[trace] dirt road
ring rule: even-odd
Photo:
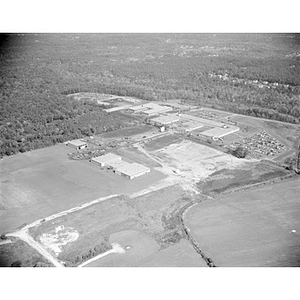
[[[50,216],[33,222],[32,223],[27,225],[20,230],[15,232],[6,234],[6,236],[13,236],[19,238],[28,244],[41,254],[41,255],[52,263],[57,267],[65,267],[54,257],[40,244],[33,239],[30,235],[28,231],[31,228],[39,225],[44,222],[55,219],[68,214],[82,209],[97,203],[113,198],[118,196],[120,195],[114,194],[116,195],[112,195],[105,197],[99,198],[97,199],[84,204]]]
[[[88,260],[82,264],[77,267],[83,267],[87,265],[93,261],[97,260],[112,253],[117,253],[121,254],[126,252],[125,251],[118,243],[112,243],[112,249],[109,250],[92,258]]]
[[[49,253],[38,243],[28,234],[28,230],[21,230],[15,233],[8,234],[8,236],[11,236],[19,238],[28,244],[37,251],[45,258],[53,264],[54,266],[59,267],[64,267],[63,264],[62,264]]]

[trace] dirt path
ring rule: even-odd
[[[90,259],[78,266],[79,267],[83,267],[87,265],[93,261],[97,260],[112,253],[117,253],[121,254],[125,253],[125,250],[117,243],[112,243],[112,249],[109,250]]]
[[[76,211],[78,211],[94,204],[113,198],[119,196],[118,194],[114,194],[116,195],[112,195],[105,197],[99,198],[89,202],[61,212],[50,216],[48,217],[37,220],[27,225],[20,230],[15,232],[6,234],[6,236],[13,236],[19,238],[28,244],[41,254],[41,255],[52,263],[57,267],[65,267],[40,244],[33,239],[28,232],[30,228],[37,226],[43,223],[44,222],[52,220]]]
[[[38,243],[28,234],[28,230],[22,230],[15,233],[9,234],[7,235],[19,238],[28,244],[37,251],[45,258],[49,261],[56,267],[64,267],[63,264],[62,264],[56,259],[46,250]]]
[[[115,194],[109,196],[96,199],[86,203],[72,208],[58,213],[47,217],[46,218],[42,218],[33,222],[32,223],[25,226],[20,230],[23,231],[39,225],[44,222],[52,220],[76,211],[78,211],[85,208],[97,203],[116,197],[121,195],[119,194]]]

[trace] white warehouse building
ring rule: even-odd
[[[143,175],[150,172],[150,168],[147,167],[143,165],[136,163],[132,163],[123,166],[115,170],[116,174],[127,177],[127,178],[132,179]]]
[[[66,145],[71,147],[77,150],[79,150],[87,148],[87,143],[83,142],[80,140],[71,140],[73,141],[69,141],[65,143]]]
[[[118,160],[121,160],[121,157],[112,153],[109,153],[104,155],[92,158],[91,161],[92,162],[101,166],[102,167],[103,167],[107,165],[111,162]]]
[[[121,176],[123,176],[129,179],[133,179],[135,178],[143,175],[150,172],[150,168],[147,167],[143,165],[136,163],[129,163],[125,161],[123,161],[121,157],[112,153],[109,153],[104,155],[92,158],[91,161],[92,162],[103,167],[105,166],[113,169],[115,173]]]

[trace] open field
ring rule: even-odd
[[[199,181],[198,186],[204,193],[212,195],[222,193],[226,191],[257,183],[264,181],[271,180],[276,178],[285,176],[292,173],[282,168],[267,162],[252,162],[254,163],[243,164],[245,165],[238,169],[224,169],[217,171],[213,173],[205,180]]]
[[[6,244],[0,244],[0,267],[10,267],[14,263],[16,264],[17,261],[21,261],[19,266],[25,267],[44,266],[54,266],[50,262],[41,256],[37,251],[32,248],[26,243],[21,240],[16,238],[11,237],[6,240]]]
[[[165,249],[160,250],[155,240],[143,233],[136,231],[122,231],[110,236],[110,242],[118,242],[126,252],[123,254],[112,254],[86,265],[86,267],[118,267],[122,266],[129,267],[205,267],[207,266],[200,256],[195,251],[188,241],[182,240],[178,243]]]
[[[87,267],[91,266],[95,267],[113,267],[136,266],[139,261],[145,258],[158,251],[160,247],[159,246],[155,239],[142,232],[131,230],[122,231],[112,234],[109,239],[110,243],[116,242],[121,245],[122,248],[125,249],[125,253],[122,254],[114,253],[104,257],[87,265]]]
[[[11,157],[4,158],[0,163],[1,176],[0,221],[0,231],[3,232],[11,231],[25,223],[29,223],[38,219],[87,202],[95,199],[113,194],[131,194],[147,187],[166,177],[166,176],[153,168],[150,173],[130,181],[123,177],[117,175],[110,171],[101,170],[99,167],[87,161],[73,161],[68,159],[66,154],[73,150],[60,143],[59,145],[29,152]]]
[[[300,178],[284,182],[249,191],[222,196],[215,201],[209,201],[201,203],[191,208],[186,214],[185,222],[192,235],[197,241],[203,251],[211,257],[217,266],[300,266],[300,241],[299,237],[300,229],[300,203],[299,199],[300,191]]]
[[[123,196],[119,196],[93,205],[76,212],[71,213],[55,219],[44,222],[39,226],[30,229],[30,234],[50,252],[54,256],[68,265],[78,265],[90,258],[108,250],[111,248],[111,243],[115,242],[122,245],[118,240],[111,241],[110,236],[125,230],[131,230],[138,231],[149,236],[160,249],[160,247],[167,248],[170,244],[177,243],[180,239],[179,224],[172,224],[172,218],[176,218],[176,214],[180,208],[191,200],[183,190],[178,186],[174,186],[134,198],[130,198]]]

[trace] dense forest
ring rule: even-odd
[[[116,114],[110,115],[103,111],[100,105],[90,102],[79,102],[65,96],[71,93],[80,92],[97,92],[136,97],[152,101],[174,99],[181,99],[188,103],[219,108],[234,112],[298,124],[300,123],[300,34],[295,34],[2,34],[0,38],[0,134],[1,156],[13,154],[47,146],[60,142],[129,125],[129,120]]]

